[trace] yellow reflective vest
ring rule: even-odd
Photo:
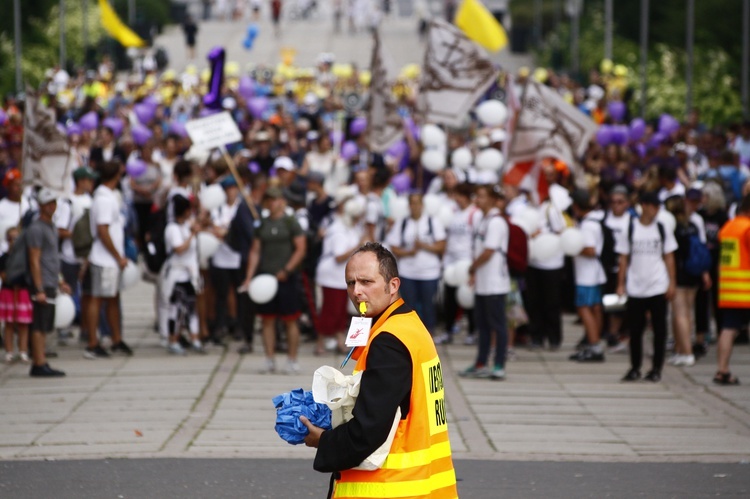
[[[750,308],[750,216],[739,216],[725,224],[719,232],[720,250],[718,286],[718,302],[719,308]]]

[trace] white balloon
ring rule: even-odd
[[[476,109],[477,116],[482,123],[486,126],[492,127],[504,125],[507,121],[508,115],[507,107],[501,102],[497,100],[487,100],[479,105]]]
[[[459,286],[463,285],[468,284],[470,278],[470,274],[469,269],[472,265],[472,261],[468,259],[458,260],[460,261],[455,262],[455,272],[458,283]]]
[[[456,265],[457,261],[446,266],[443,271],[443,280],[445,284],[452,287],[456,287],[460,285],[456,270],[457,270]]]
[[[262,274],[253,278],[250,283],[248,291],[250,297],[253,302],[257,304],[264,304],[270,302],[275,297],[278,290],[278,281],[275,276],[268,274]]]
[[[446,158],[444,152],[439,149],[427,149],[422,152],[420,160],[425,169],[431,172],[436,173],[444,169],[446,165]]]
[[[226,195],[221,185],[213,184],[202,189],[199,196],[202,207],[209,211],[211,211],[218,208],[226,202]]]
[[[353,219],[364,215],[366,208],[366,197],[358,195],[345,202],[344,208],[344,214]]]
[[[524,221],[524,226],[528,229],[531,234],[537,231],[541,225],[542,221],[542,215],[540,211],[532,206],[526,204],[520,211],[517,216]]]
[[[389,217],[393,220],[397,220],[405,218],[409,215],[409,209],[408,198],[405,196],[399,196],[390,198],[389,207]]]
[[[460,147],[453,151],[451,158],[451,163],[452,167],[463,171],[467,170],[471,165],[473,158],[471,151],[466,147]]]
[[[676,226],[676,220],[673,214],[664,208],[662,207],[657,214],[656,221],[661,222],[664,227],[666,233],[674,233]]]
[[[58,294],[55,300],[55,306],[54,327],[57,329],[64,329],[70,327],[76,315],[75,303],[71,296],[67,294]]]
[[[438,212],[437,217],[445,228],[450,226],[456,214],[456,213],[452,204],[443,204],[440,208]]]
[[[121,282],[121,289],[127,289],[138,283],[140,279],[140,271],[137,264],[129,260],[122,273]]]
[[[421,133],[421,140],[424,146],[429,147],[438,147],[443,146],[446,142],[446,136],[442,129],[433,124],[428,124],[423,126]]]
[[[424,212],[428,215],[433,217],[437,216],[442,206],[442,200],[438,195],[434,194],[425,194],[423,200]]]
[[[578,256],[584,248],[584,240],[583,235],[580,229],[571,226],[563,231],[560,236],[560,244],[563,251],[567,256]]]
[[[456,297],[458,304],[464,309],[474,309],[475,298],[474,289],[467,284],[462,284],[464,285],[459,286],[457,290]]]
[[[503,154],[495,148],[488,148],[483,150],[477,155],[475,163],[477,168],[480,170],[491,171],[499,171],[502,167],[504,160]]]
[[[529,224],[527,220],[517,215],[511,218],[511,223],[518,226],[525,232],[527,236],[531,236],[535,231]]]
[[[549,233],[544,233],[532,239],[529,247],[531,256],[536,260],[541,261],[547,260],[557,255],[560,251],[560,236]]]
[[[199,232],[197,235],[197,244],[200,266],[204,270],[209,268],[209,261],[218,250],[222,242],[214,235],[208,232]]]

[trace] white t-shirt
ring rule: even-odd
[[[581,255],[576,255],[574,259],[575,277],[576,285],[581,286],[594,286],[606,283],[606,276],[604,270],[598,257],[588,257]],[[604,243],[604,238],[601,227],[600,220],[590,213],[579,223],[579,228],[583,236],[584,244],[584,248],[594,247],[597,256],[601,255]]]
[[[443,260],[444,265],[447,266],[459,260],[472,259],[472,244],[474,227],[475,229],[481,221],[482,213],[476,206],[470,205],[462,211],[456,204],[455,207],[455,214],[446,230],[447,234],[446,249]]]
[[[174,222],[168,223],[165,232],[165,244],[168,255],[170,254],[169,260],[170,268],[169,266],[170,278],[177,282],[187,282],[191,281],[191,269],[196,273],[198,266],[197,239],[193,237],[187,250],[180,254],[174,253],[174,249],[182,245],[190,236],[192,222],[189,220],[181,224]]]
[[[174,222],[174,209],[172,201],[175,196],[179,195],[189,200],[192,196],[192,189],[189,185],[185,187],[177,185],[172,185],[169,189],[167,193],[166,201],[167,205],[166,213],[167,219],[167,223]]]
[[[214,267],[222,269],[239,269],[241,265],[241,257],[240,253],[233,250],[226,242],[223,241],[212,258],[212,263]],[[230,227],[231,222],[235,215],[240,201],[239,196],[232,205],[225,204],[212,211],[212,217],[214,225],[226,229]]]
[[[105,247],[98,236],[97,225],[108,225],[108,231],[114,247],[120,256],[124,256],[124,234],[125,220],[120,209],[119,196],[111,189],[104,185],[100,185],[95,191],[90,211],[91,229],[94,240],[89,257],[90,263],[98,266],[112,268],[120,268],[115,258]]]
[[[628,296],[639,298],[646,298],[666,293],[670,282],[666,265],[663,258],[664,255],[674,252],[678,247],[674,234],[668,230],[664,230],[665,236],[663,244],[656,220],[647,226],[642,225],[639,219],[633,219],[633,225],[632,246],[627,233],[618,240],[615,250],[618,254],[630,255],[630,261],[626,276],[626,291]]]
[[[391,247],[399,247],[405,249],[413,249],[417,234],[420,241],[431,244],[446,240],[446,232],[441,222],[436,218],[424,215],[417,221],[409,217],[404,225],[404,219],[396,221],[391,228],[386,238],[387,245]],[[415,280],[428,280],[439,279],[441,275],[441,258],[434,253],[423,250],[419,250],[414,256],[402,257],[398,259],[399,272],[402,277]],[[430,224],[433,229],[430,231]]]
[[[330,225],[326,227],[322,250],[316,270],[316,283],[323,287],[334,289],[346,289],[345,274],[346,261],[337,264],[335,258],[349,251],[358,244],[362,236],[361,225],[350,227],[345,224],[339,215],[335,215]]]
[[[510,277],[506,257],[509,241],[509,230],[507,222],[502,218],[498,209],[493,208],[482,219],[474,231],[473,254],[475,259],[487,249],[494,250],[491,258],[475,271],[475,295],[484,296],[506,294],[510,292]]]
[[[693,212],[689,218],[689,222],[696,226],[698,230],[700,239],[704,244],[707,243],[707,238],[704,219],[696,212]]]
[[[19,208],[19,202],[12,201],[7,198],[0,199],[0,225],[5,230],[18,225],[23,215],[30,209],[30,205],[28,199],[22,195]],[[8,251],[8,244],[4,232],[0,238],[0,256]]]
[[[615,243],[615,248],[621,237],[627,237],[631,216],[630,211],[626,211],[620,216],[615,216],[612,212],[608,212],[606,216],[605,224],[611,229]]]
[[[541,222],[539,228],[541,234],[549,233],[558,234],[562,232],[567,226],[565,219],[560,211],[554,204],[549,201],[544,201],[539,208],[541,215]],[[552,270],[561,269],[564,265],[565,256],[561,248],[555,255],[543,260],[533,257],[533,253],[529,255],[529,266],[537,269],[546,270]]]
[[[385,236],[386,225],[385,208],[382,197],[372,192],[367,194],[366,201],[366,208],[364,220],[366,224],[371,224],[375,226],[374,235],[377,241],[382,240]]]
[[[686,192],[684,185],[678,181],[677,181],[671,189],[661,188],[658,194],[660,203],[664,203],[667,198],[674,196],[684,196]]]

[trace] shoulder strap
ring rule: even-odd
[[[658,228],[662,244],[663,247],[665,245],[664,244],[666,236],[665,229],[662,223],[658,221],[657,222],[657,228]]]
[[[408,217],[407,217],[402,220],[400,235],[401,233],[401,248],[405,247],[406,244],[405,239],[405,231],[408,219]]]

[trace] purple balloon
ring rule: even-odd
[[[644,158],[645,157],[647,152],[646,145],[642,143],[636,143],[634,147],[635,153],[636,151],[640,158]]]
[[[606,146],[612,143],[612,128],[608,125],[602,125],[597,132],[596,135],[597,142],[602,146]]]
[[[185,124],[179,121],[172,121],[169,126],[169,132],[184,138],[188,136],[187,130],[186,129]]]
[[[126,170],[127,174],[131,177],[136,178],[142,175],[146,172],[147,168],[146,162],[139,158],[129,160],[126,164]]]
[[[362,117],[357,117],[350,123],[349,128],[349,134],[353,136],[358,136],[362,134],[366,130],[367,126],[367,122],[366,118]]]
[[[239,82],[238,93],[247,100],[255,95],[255,84],[251,77],[247,76],[242,76]]]
[[[108,117],[103,120],[102,124],[103,126],[111,129],[115,136],[115,137],[119,137],[121,135],[124,128],[124,124],[122,120],[118,118],[112,117]]]
[[[403,172],[393,176],[391,180],[391,185],[397,194],[402,194],[408,192],[411,188],[411,179],[407,172]]]
[[[149,124],[153,119],[156,112],[156,108],[146,103],[142,102],[134,105],[133,109],[139,122],[145,125]]]
[[[134,142],[139,146],[143,146],[153,135],[151,131],[145,125],[137,124],[132,127],[131,131]]]
[[[678,130],[680,126],[679,121],[670,115],[668,114],[662,114],[659,120],[658,128],[659,132],[669,135]]]
[[[340,130],[332,130],[329,135],[330,139],[333,144],[342,144],[344,140],[344,135],[342,131]]]
[[[262,119],[263,115],[268,108],[268,97],[253,97],[248,100],[247,105],[248,109],[252,115],[256,119]]]
[[[202,108],[199,113],[199,117],[204,117],[219,113],[219,111],[218,110],[206,108]]]
[[[408,146],[405,140],[401,140],[394,143],[386,152],[386,154],[394,158],[400,158],[408,152]]]
[[[149,94],[142,99],[141,103],[145,104],[151,107],[156,108],[159,106],[159,102],[156,97],[152,94]]]
[[[351,159],[357,155],[359,151],[357,145],[352,141],[346,141],[343,145],[341,151],[341,157],[347,161]]]
[[[648,148],[651,149],[658,147],[661,144],[668,138],[668,134],[661,131],[655,133],[648,143]]]
[[[420,141],[421,132],[419,126],[415,124],[414,120],[410,116],[404,117],[404,122],[405,128],[409,130],[412,136],[417,142]]]
[[[260,171],[260,166],[257,162],[253,161],[251,161],[248,165],[248,169],[253,173],[259,173]]]
[[[221,47],[214,47],[208,55],[208,59],[212,69],[209,85],[209,91],[203,98],[203,103],[208,109],[222,110],[221,90],[223,85],[224,77],[225,50]]]
[[[630,135],[630,140],[635,142],[640,140],[644,136],[646,129],[646,125],[645,121],[641,118],[637,118],[632,120],[630,126],[630,130],[629,137]]]
[[[96,112],[90,111],[82,116],[79,121],[79,125],[83,131],[92,131],[97,129],[99,122],[98,116]]]
[[[627,109],[625,104],[621,101],[611,101],[608,105],[608,113],[615,121],[620,122],[624,121]]]
[[[80,125],[76,123],[70,123],[67,127],[66,131],[68,136],[75,135],[79,135],[82,133],[82,129]]]
[[[7,115],[5,111],[1,108],[0,109],[0,125],[5,125],[7,121]]]
[[[611,141],[615,144],[621,146],[627,144],[629,137],[629,128],[625,125],[616,125],[611,128]]]

